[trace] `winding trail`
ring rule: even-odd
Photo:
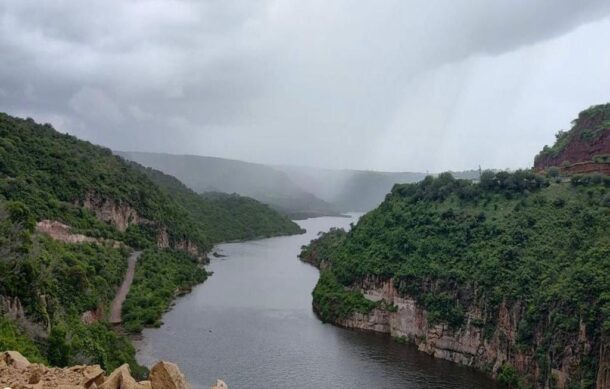
[[[120,324],[122,321],[121,315],[122,305],[130,289],[134,276],[136,263],[138,259],[142,253],[141,251],[134,251],[128,259],[128,267],[123,282],[113,300],[111,306],[110,318],[109,320],[111,324]]]

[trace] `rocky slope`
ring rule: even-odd
[[[556,143],[551,147],[547,146],[535,157],[534,170],[543,171],[553,167],[557,167],[566,174],[599,173],[610,175],[610,104],[594,106],[580,113],[578,117],[573,123],[572,129],[568,131],[560,131],[556,136]]]
[[[0,354],[0,386],[16,389],[76,389],[80,388],[89,389],[187,389],[189,386],[184,376],[176,365],[162,360],[153,366],[148,380],[138,382],[132,376],[128,365],[122,365],[108,375],[99,365],[81,365],[64,368],[56,368],[48,367],[42,364],[31,363],[17,351],[7,351]],[[212,389],[227,389],[226,384],[219,379]]]

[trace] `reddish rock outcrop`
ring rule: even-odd
[[[580,113],[578,118],[574,121],[574,125],[570,131],[558,133],[556,143],[552,148],[547,146],[535,157],[534,169],[540,172],[556,166],[565,174],[577,174],[600,173],[610,175],[610,104],[605,104],[592,107]]]

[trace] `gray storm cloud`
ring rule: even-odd
[[[0,6],[0,110],[53,123],[57,128],[112,148],[222,156],[260,162],[388,170],[455,170],[477,167],[528,167],[535,153],[585,107],[610,100],[610,3],[606,1],[386,1],[117,1],[44,1],[4,0]]]

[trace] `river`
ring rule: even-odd
[[[160,358],[178,363],[193,388],[209,388],[216,378],[224,378],[230,389],[349,388],[493,388],[493,382],[479,372],[431,357],[416,350],[413,346],[398,344],[388,336],[351,331],[321,323],[311,309],[311,293],[318,278],[318,270],[298,260],[299,249],[322,231],[335,227],[349,228],[356,216],[352,218],[320,217],[297,222],[308,231],[302,235],[218,245],[216,250],[227,257],[212,260],[207,268],[214,273],[207,281],[176,301],[175,305],[163,318],[164,323],[160,328],[144,330],[142,339],[136,343],[139,363],[150,366]]]

